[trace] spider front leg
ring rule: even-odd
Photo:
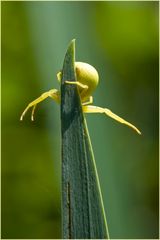
[[[88,86],[81,83],[77,81],[76,82],[70,81],[65,81],[65,83],[73,85],[77,85],[79,87],[80,91],[81,100],[82,98],[83,100],[83,95],[84,97],[87,90],[88,90]]]
[[[88,101],[83,102],[82,104],[83,106],[88,105],[93,103],[93,98],[94,97],[90,96]]]
[[[31,115],[31,120],[34,121],[34,115],[35,109],[38,103],[42,102],[44,100],[49,97],[50,97],[58,103],[60,103],[60,95],[59,91],[55,89],[53,89],[49,90],[49,91],[42,94],[41,96],[30,103],[28,105],[23,112],[20,118],[21,122],[22,121],[24,116],[28,110],[28,109],[33,107]]]
[[[95,106],[90,105],[88,106],[82,106],[84,114],[85,113],[105,113],[105,114],[119,122],[128,126],[135,130],[137,133],[141,135],[141,132],[132,124],[128,122],[122,118],[118,116],[108,109],[107,108],[103,108]]]

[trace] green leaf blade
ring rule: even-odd
[[[86,124],[83,114],[79,94],[76,85],[66,84],[65,81],[76,81],[75,68],[74,69],[75,55],[75,40],[73,40],[69,46],[65,58],[62,72],[61,91],[61,114],[62,136],[62,229],[62,237],[66,239],[92,239],[101,238],[109,239],[108,233],[103,205],[95,163],[92,149]]]

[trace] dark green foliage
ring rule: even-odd
[[[100,239],[109,237],[107,227],[103,205],[95,163],[91,145],[85,120],[83,115],[79,96],[76,85],[66,84],[65,80],[76,81],[75,70],[74,72],[75,50],[75,41],[73,40],[70,45],[65,56],[62,74],[61,93],[61,113],[62,135],[62,204],[63,238],[75,239],[76,238],[92,239],[98,238]]]

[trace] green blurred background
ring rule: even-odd
[[[56,74],[62,66],[65,52],[70,41],[76,37],[76,60],[86,62],[96,67],[100,76],[100,83],[94,95],[94,104],[100,106],[109,108],[114,112],[136,125],[142,132],[142,136],[137,135],[134,131],[102,115],[87,115],[87,120],[96,160],[102,191],[109,229],[111,238],[158,238],[158,84],[158,2],[2,2],[2,156],[2,238],[11,239],[26,238],[61,238],[61,204],[60,199],[61,177],[61,145],[60,115],[59,106],[50,99],[46,100],[38,106],[35,116],[35,122],[30,122],[30,112],[28,112],[23,122],[19,121],[20,116],[27,104],[45,91],[59,87],[56,78]]]

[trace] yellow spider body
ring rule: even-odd
[[[98,73],[95,68],[90,65],[86,63],[78,62],[76,62],[75,65],[76,74],[77,78],[77,81],[81,83],[82,84],[86,85],[88,87],[83,95],[83,92],[80,88],[79,90],[81,98],[81,101],[84,102],[90,97],[96,88],[99,82],[99,77]],[[82,70],[85,69],[85,71]]]
[[[94,67],[86,63],[80,62],[76,62],[75,65],[75,69],[77,81],[75,82],[69,81],[65,81],[66,85],[67,84],[77,85],[79,92],[81,100],[83,112],[86,113],[104,113],[110,117],[123,124],[127,125],[132,128],[139,134],[141,134],[141,132],[133,125],[122,118],[118,116],[106,108],[103,108],[91,105],[89,104],[92,104],[93,100],[92,94],[96,88],[99,82],[99,78],[98,73]],[[28,104],[28,105],[22,114],[19,120],[23,120],[23,118],[28,109],[32,107],[32,111],[31,118],[32,122],[34,119],[34,112],[37,104],[42,101],[48,97],[50,97],[55,101],[60,104],[60,91],[56,89],[52,89],[47,92],[43,93],[40,97],[36,99],[32,102]],[[57,78],[59,82],[61,81],[61,77],[62,73],[60,72],[57,74]]]
[[[92,94],[96,88],[99,82],[99,76],[97,70],[92,66],[87,63],[79,62],[75,62],[75,69],[77,81],[76,84],[78,86],[79,91],[81,99],[81,102],[84,103],[88,100],[89,100]],[[58,71],[57,78],[59,82],[61,81],[62,73]],[[67,83],[75,84],[76,83],[72,83],[68,81],[67,81]]]

